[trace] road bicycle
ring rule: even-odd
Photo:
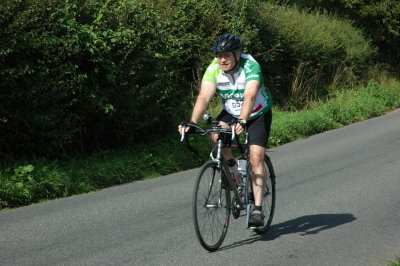
[[[247,142],[247,130],[245,136],[245,142],[241,143],[234,129],[235,121],[230,122],[230,128],[222,128],[217,121],[212,121],[212,117],[205,115],[206,124],[212,126],[208,128],[203,128],[196,124],[188,122],[182,122],[183,129],[181,136],[181,141],[185,140],[190,150],[195,151],[185,136],[185,128],[190,127],[189,133],[200,134],[198,135],[209,136],[214,134],[218,135],[217,144],[212,149],[210,155],[211,159],[206,162],[200,169],[195,185],[193,193],[193,219],[196,235],[201,245],[208,251],[215,251],[220,247],[226,236],[230,220],[230,213],[236,219],[245,215],[245,227],[253,229],[258,234],[262,234],[266,232],[270,226],[274,215],[276,197],[275,182],[276,178],[270,158],[266,153],[265,155],[266,185],[263,190],[263,196],[262,210],[264,217],[264,226],[255,228],[248,226],[249,217],[253,207],[254,201],[251,178],[252,167],[249,161],[249,148]],[[239,170],[242,176],[243,186],[238,186],[236,179],[229,169],[226,161],[223,157],[222,148],[231,146],[235,146],[239,149],[240,155],[237,159]],[[236,141],[236,145],[231,142]],[[244,215],[240,215],[243,210]]]

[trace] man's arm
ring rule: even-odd
[[[244,95],[244,100],[243,104],[239,118],[247,121],[253,109],[257,94],[260,87],[260,82],[257,80],[252,80],[246,83],[246,85]],[[240,123],[237,123],[235,129],[237,134],[241,134],[244,130],[244,129]]]
[[[194,107],[191,118],[191,122],[198,123],[198,122],[207,108],[210,101],[213,95],[215,94],[216,90],[216,84],[211,82],[203,81],[201,84],[201,88]]]
[[[252,80],[248,82],[247,81],[244,93],[244,100],[243,104],[239,118],[240,119],[248,120],[252,112],[256,98],[258,92],[260,87],[260,82],[257,80]]]

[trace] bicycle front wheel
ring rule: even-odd
[[[264,166],[266,178],[266,184],[263,193],[264,199],[263,197],[262,208],[265,222],[263,227],[258,227],[253,230],[258,234],[263,234],[267,231],[271,224],[273,218],[275,207],[276,196],[275,181],[275,175],[273,167],[270,158],[265,153],[265,159]]]
[[[196,182],[193,194],[193,218],[195,231],[198,239],[202,246],[209,251],[216,251],[222,243],[226,235],[228,229],[230,212],[230,192],[225,183],[226,178],[224,172],[219,169],[216,162],[210,161],[205,164],[201,169]]]

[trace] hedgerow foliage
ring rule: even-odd
[[[245,41],[245,52],[250,52],[259,60],[264,69],[269,86],[277,98],[282,99],[288,95],[293,73],[299,64],[304,64],[310,69],[316,69],[321,79],[330,80],[339,64],[345,63],[357,72],[362,70],[374,51],[362,34],[347,21],[324,14],[307,14],[292,8],[282,7],[257,1],[199,0],[100,0],[3,0],[0,4],[0,155],[57,157],[96,150],[124,147],[155,138],[175,129],[177,120],[186,118],[187,107],[191,105],[204,69],[211,60],[210,46],[215,36],[225,32],[240,34]]]
[[[51,199],[70,196],[76,194],[84,193],[115,185],[168,174],[198,167],[207,159],[211,148],[208,139],[203,136],[191,136],[191,144],[200,152],[196,155],[185,148],[183,144],[177,141],[177,133],[158,139],[152,146],[146,145],[139,145],[133,150],[103,151],[61,160],[39,159],[0,160],[0,208],[12,208]],[[273,123],[268,144],[273,147],[318,133],[382,114],[386,110],[390,110],[400,107],[400,84],[397,80],[384,78],[381,74],[377,83],[370,80],[367,86],[349,90],[339,90],[332,94],[329,101],[313,102],[309,109],[295,112],[284,111],[274,108]]]
[[[268,2],[263,5],[260,11],[261,32],[269,36],[264,42],[271,44],[265,56],[263,61],[267,62],[266,70],[269,74],[272,88],[275,88],[284,93],[283,97],[291,96],[290,88],[304,83],[315,92],[319,90],[319,86],[332,82],[340,69],[347,69],[350,75],[359,75],[367,69],[376,54],[376,50],[364,36],[360,30],[353,26],[351,21],[331,15],[325,12],[312,12],[291,7]],[[297,85],[293,84],[295,79],[300,79]]]
[[[318,0],[287,0],[278,2],[290,3],[301,8],[323,9],[333,13],[337,13],[344,17],[345,16],[351,19],[359,25],[371,38],[373,42],[380,49],[379,57],[379,61],[391,64],[398,73],[398,70],[400,59],[400,1],[386,0],[332,0],[328,1]]]

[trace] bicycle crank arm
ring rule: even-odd
[[[222,204],[208,204],[203,207],[207,208],[218,208],[222,207]]]
[[[247,229],[250,228],[248,224],[249,224],[250,211],[251,205],[249,204],[247,204],[246,209],[246,227]]]

